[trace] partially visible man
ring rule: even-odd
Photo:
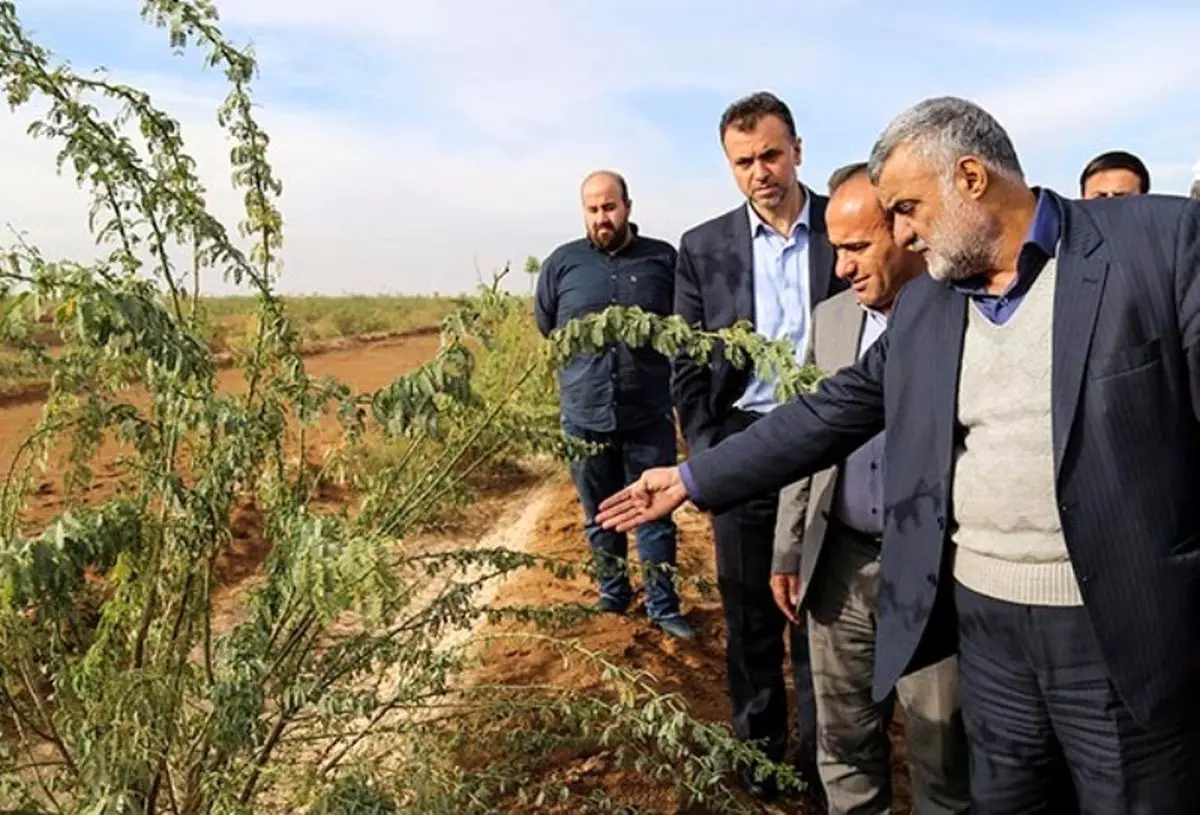
[[[623,614],[634,596],[625,565],[628,548],[626,534],[600,528],[594,521],[599,503],[650,467],[674,464],[677,453],[669,385],[670,362],[655,350],[618,344],[608,347],[600,354],[577,354],[558,373],[563,430],[570,436],[603,446],[599,451],[571,462],[571,472],[584,512],[586,531],[598,571],[600,610]],[[674,248],[666,242],[639,235],[637,225],[630,221],[632,204],[624,178],[612,171],[597,171],[587,176],[580,187],[586,236],[556,248],[543,263],[536,286],[535,317],[543,336],[575,319],[598,312],[612,305],[633,306],[667,317],[673,306]],[[643,524],[636,531],[639,556],[644,565],[647,615],[670,635],[690,639],[696,634],[681,614],[672,576],[676,563],[677,529],[668,517]]]
[[[1119,197],[1148,194],[1150,190],[1151,184],[1149,171],[1140,158],[1128,152],[1117,150],[1098,155],[1086,165],[1081,174],[1079,184],[1082,197],[1088,200],[1107,197]]]
[[[803,614],[807,623],[818,729],[817,753],[820,776],[828,798],[828,815],[886,815],[892,808],[891,746],[887,731],[897,696],[904,711],[907,752],[916,812],[927,815],[969,812],[967,749],[959,704],[957,662],[952,656],[903,678],[882,704],[872,700],[884,511],[883,468],[885,434],[881,432],[839,465],[787,486],[780,494],[772,588],[777,604],[796,625]],[[837,257],[836,275],[852,287],[815,307],[808,360],[829,373],[853,364],[882,335],[900,289],[925,271],[921,256],[896,245],[863,162],[842,167],[831,176],[825,226]]]
[[[973,815],[1054,815],[1061,813],[1185,815],[1200,812],[1200,695],[1200,504],[1194,497],[1200,478],[1200,202],[1177,196],[1136,196],[1084,204],[1029,185],[1008,134],[987,112],[966,100],[944,97],[924,101],[893,119],[872,150],[870,172],[880,200],[893,217],[896,242],[925,254],[929,274],[908,284],[899,295],[886,332],[859,361],[824,380],[816,392],[788,403],[754,426],[678,467],[651,470],[603,506],[598,522],[616,528],[667,514],[688,497],[703,511],[721,508],[828,468],[886,428],[885,517],[874,698],[886,698],[899,678],[957,652],[964,721],[970,747]]]
[[[1193,179],[1190,192],[1191,192],[1191,198],[1200,199],[1200,161],[1197,161],[1193,168]]]
[[[824,220],[826,199],[799,183],[797,172],[803,154],[792,114],[786,104],[770,93],[757,93],[732,103],[720,118],[719,138],[739,189],[747,202],[686,232],[681,239],[676,275],[675,310],[691,324],[712,331],[748,320],[760,335],[794,344],[798,359],[806,354],[811,308],[842,287],[833,275],[833,252],[827,241]],[[771,600],[769,582],[778,493],[766,491],[713,516],[718,581],[726,622],[726,659],[735,733],[744,740],[765,740],[764,753],[774,761],[784,761],[788,740],[788,711],[783,668],[787,620]],[[677,358],[672,387],[688,447],[694,454],[744,430],[779,405],[771,382],[732,365],[718,348],[711,361]],[[791,627],[790,642],[798,718],[796,767],[815,786],[815,721],[806,636],[801,626]],[[773,780],[757,782],[745,774],[742,781],[752,793],[768,801],[778,793]]]

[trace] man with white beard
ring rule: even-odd
[[[945,97],[923,101],[894,119],[873,148],[868,171],[881,204],[893,215],[895,241],[924,254],[929,274],[902,289],[885,332],[857,362],[825,379],[815,393],[788,403],[743,432],[674,467],[652,470],[602,505],[597,523],[618,529],[668,514],[687,499],[707,511],[792,482],[833,465],[887,427],[874,697],[882,701],[905,676],[958,651],[963,717],[969,745],[973,815],[1133,815],[1189,815],[1200,811],[1200,625],[1200,504],[1194,498],[1200,478],[1200,202],[1177,196],[1130,196],[1080,203],[1028,185],[1008,133],[988,113],[967,100]]]

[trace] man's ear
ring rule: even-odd
[[[982,199],[990,183],[990,175],[985,164],[974,156],[963,156],[956,162],[955,171],[955,185],[964,195],[974,200]]]

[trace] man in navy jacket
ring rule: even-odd
[[[1008,135],[988,113],[962,99],[940,98],[921,103],[892,121],[873,149],[869,170],[881,202],[893,216],[896,241],[924,254],[929,272],[902,291],[887,330],[860,361],[826,379],[815,393],[784,406],[749,430],[675,468],[654,470],[601,507],[600,523],[618,528],[634,519],[664,515],[687,499],[715,510],[833,465],[886,426],[885,503],[875,694],[881,700],[903,676],[958,651],[974,812],[983,815],[1073,812],[1181,815],[1200,811],[1200,694],[1200,504],[1194,495],[1200,480],[1200,201],[1156,195],[1078,202],[1028,187]]]

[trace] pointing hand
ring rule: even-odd
[[[602,502],[595,520],[601,527],[619,532],[625,532],[639,525],[667,516],[687,500],[687,492],[678,467],[652,469],[645,471],[637,481]]]

